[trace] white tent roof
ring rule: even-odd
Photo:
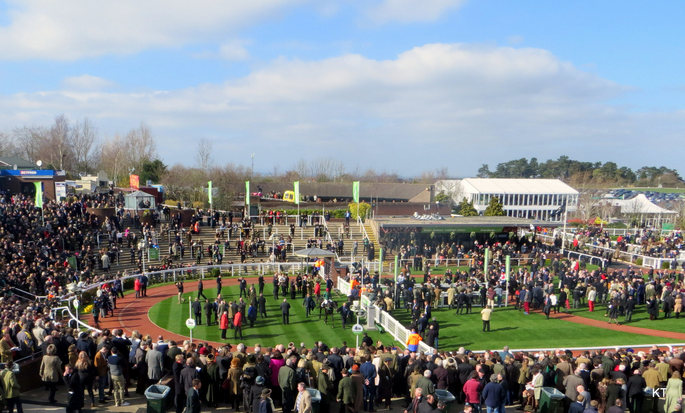
[[[473,193],[498,194],[551,194],[574,195],[579,192],[558,179],[509,179],[487,178],[466,178],[460,182],[466,192]]]
[[[620,207],[622,214],[677,214],[677,212],[666,209],[659,206],[648,200],[644,194],[639,194],[631,199],[621,200],[612,200],[612,205]]]

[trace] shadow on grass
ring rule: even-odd
[[[492,329],[489,331],[492,332],[503,331],[514,330],[518,329],[518,327],[506,326],[508,327],[503,327]]]

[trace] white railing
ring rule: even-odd
[[[582,243],[578,245],[585,250],[590,251],[597,250],[609,252],[615,259],[633,264],[637,264],[638,259],[642,260],[641,266],[661,269],[664,262],[669,263],[674,259],[670,258],[653,257],[640,254],[636,252],[624,251],[614,248],[610,248],[599,245],[595,245],[590,243]],[[573,251],[569,250],[567,244],[567,249],[563,252],[566,254],[570,252],[574,255],[590,257],[595,260],[599,260],[603,263],[606,263],[605,259],[591,254]],[[555,238],[553,236],[544,234],[537,234],[536,237],[549,244],[553,244]],[[573,240],[575,234],[568,233],[564,234],[567,239]],[[533,233],[527,232],[527,236]],[[563,233],[559,233],[560,237]]]
[[[392,336],[397,341],[406,347],[406,343],[410,333],[410,331],[388,313],[374,306],[365,295],[362,295],[362,304],[367,307],[367,314],[373,313],[375,323],[380,326]],[[340,293],[349,297],[351,290],[351,284],[340,277],[338,279],[337,288]],[[437,351],[423,342],[420,342],[419,347],[419,351],[428,354],[432,354]],[[368,311],[369,307],[374,307],[374,311]]]
[[[253,275],[264,275],[268,273],[283,272],[294,274],[299,271],[303,271],[309,263],[293,262],[287,263],[262,263],[240,264],[230,264],[182,267],[158,271],[145,272],[144,275],[148,277],[150,284],[173,282],[181,279],[190,278],[204,279],[207,274],[212,270],[217,269],[224,275],[230,273],[230,276]],[[112,279],[78,287],[81,292],[87,291],[115,281],[115,279]],[[122,283],[127,280],[136,278],[142,275],[140,272],[135,274],[125,275],[118,278]],[[66,295],[63,299],[67,299]]]
[[[336,257],[336,261],[340,261],[340,257],[338,256],[337,247],[337,243],[334,243],[332,238],[330,234],[329,228],[327,222],[324,217],[324,219],[322,219],[323,225],[324,225],[325,235],[324,239],[328,239],[327,240],[333,248],[333,252],[334,252]]]

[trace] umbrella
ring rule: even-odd
[[[297,257],[306,258],[313,258],[311,257],[324,258],[335,257],[336,255],[335,253],[330,251],[318,248],[304,248],[306,249],[299,250],[294,252],[293,255]]]

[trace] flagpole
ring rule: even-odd
[[[566,228],[567,230],[567,220],[568,200],[568,196],[567,194],[566,198],[564,214],[563,230],[562,237],[561,253],[563,254],[565,250]]]

